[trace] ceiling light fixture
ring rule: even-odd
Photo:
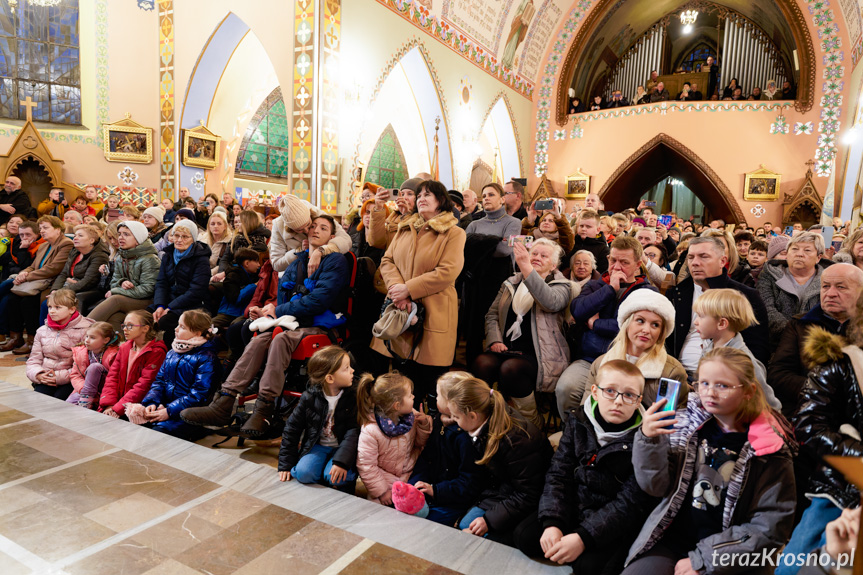
[[[37,6],[46,7],[51,7],[56,6],[61,3],[62,0],[28,0],[30,4]]]
[[[680,19],[682,24],[684,25],[683,32],[688,34],[692,31],[694,23],[697,21],[698,11],[690,9],[683,11],[680,15]]]

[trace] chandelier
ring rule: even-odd
[[[684,26],[683,32],[687,33],[691,32],[693,24],[695,23],[698,15],[698,11],[690,9],[687,9],[680,14],[680,18],[681,22]]]
[[[51,7],[56,6],[61,3],[62,0],[27,0],[31,5],[43,7]],[[17,1],[13,3],[17,4]]]

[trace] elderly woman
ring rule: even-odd
[[[765,263],[759,277],[757,289],[768,311],[770,339],[774,346],[778,344],[782,332],[791,317],[800,314],[804,314],[820,303],[820,288],[822,267],[820,261],[825,249],[822,234],[811,232],[803,232],[792,238],[788,244],[786,261],[772,260]]]
[[[557,269],[564,254],[562,247],[548,239],[543,238],[534,242],[529,251],[521,244],[515,244],[514,252],[519,272],[503,283],[486,316],[486,339],[487,351],[478,356],[473,364],[473,374],[491,384],[498,382],[500,392],[511,398],[514,405],[525,417],[541,427],[542,422],[536,407],[534,391],[552,392],[560,375],[569,364],[569,349],[563,331],[564,318],[567,307],[572,298],[572,283]]]
[[[269,246],[270,260],[275,271],[279,273],[284,272],[296,258],[298,254],[306,250],[303,246],[303,242],[308,240],[308,233],[312,225],[313,218],[323,214],[320,209],[290,193],[279,199],[278,209],[281,215],[273,222]],[[351,245],[351,238],[341,226],[337,226],[335,237],[329,243],[310,254],[308,268],[308,272],[311,276],[319,265],[323,256],[333,253],[346,253],[350,251]]]
[[[220,273],[219,266],[219,262],[223,255],[228,252],[231,241],[233,237],[233,233],[227,217],[222,211],[217,211],[209,218],[205,234],[200,236],[202,242],[211,248],[210,264],[212,276],[215,276]]]
[[[641,399],[642,405],[646,408],[655,402],[660,378],[667,378],[681,382],[681,386],[677,406],[686,406],[689,388],[686,371],[680,362],[666,352],[665,341],[674,329],[675,321],[675,310],[673,304],[664,296],[652,290],[638,290],[623,302],[618,309],[617,319],[620,329],[607,352],[599,357],[592,363],[588,377],[584,385],[588,391],[595,382],[597,372],[602,365],[611,360],[625,360],[637,366],[646,380]],[[586,402],[589,394],[582,395],[582,403]]]
[[[566,255],[574,246],[574,235],[571,227],[566,217],[558,213],[559,208],[549,211],[536,212],[534,208],[535,202],[530,205],[527,211],[527,216],[521,221],[521,235],[532,235],[535,239],[545,238],[559,244]]]
[[[104,300],[89,313],[88,317],[96,321],[108,321],[118,332],[127,313],[136,310],[145,309],[151,304],[160,267],[160,261],[155,247],[149,238],[144,224],[137,222],[119,222],[116,227],[118,249],[112,259],[113,269],[109,287]]]
[[[417,212],[399,223],[398,229],[381,262],[380,271],[387,288],[387,295],[398,309],[408,309],[413,302],[424,305],[425,315],[422,327],[422,335],[416,346],[412,332],[406,332],[387,343],[375,337],[371,349],[394,358],[400,370],[414,382],[415,406],[419,406],[427,394],[434,397],[437,378],[449,369],[452,363],[457,340],[458,302],[454,284],[463,268],[465,235],[452,211],[452,202],[445,188],[440,182],[429,180],[419,184],[416,204]]]
[[[102,297],[97,290],[101,276],[99,268],[109,262],[109,251],[105,244],[100,240],[99,230],[92,226],[83,224],[76,227],[72,241],[73,247],[63,269],[55,279],[52,286],[52,292],[61,289],[68,289],[75,293],[77,297],[79,310],[83,313],[86,307]],[[48,314],[47,300],[42,303],[40,320],[43,324]]]
[[[174,224],[172,231],[173,244],[165,248],[155,287],[153,302],[149,307],[157,324],[157,329],[164,332],[163,341],[168,345],[172,344],[177,326],[181,315],[185,310],[203,308],[209,296],[208,287],[210,280],[209,258],[211,254],[210,248],[197,240],[198,228],[194,222],[187,220]]]
[[[596,269],[596,259],[592,252],[585,250],[578,250],[570,259],[569,279],[580,287],[583,287],[589,280],[598,280],[602,277]]]
[[[379,188],[375,195],[375,205],[371,212],[370,224],[367,234],[367,240],[374,247],[386,249],[396,234],[400,223],[414,214],[416,205],[416,196],[418,187],[423,180],[419,178],[410,178],[401,184],[396,201],[396,211],[389,213],[384,210],[386,204],[390,199],[390,189]]]
[[[38,329],[40,300],[43,290],[49,288],[55,277],[63,270],[73,245],[72,241],[65,236],[63,222],[54,216],[43,216],[38,219],[39,232],[44,241],[37,249],[31,265],[20,272],[13,281],[12,291],[7,297],[6,313],[10,332],[10,339],[0,347],[0,351],[12,351],[19,356],[31,353],[31,343],[25,343],[22,335],[25,330],[33,337]]]

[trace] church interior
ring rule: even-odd
[[[419,174],[460,193],[514,180],[523,182],[525,204],[555,197],[566,214],[577,213],[594,193],[609,213],[646,205],[705,227],[710,221],[756,229],[848,222],[847,233],[860,225],[863,174],[863,2],[813,0],[235,0],[0,0],[0,172],[18,179],[34,210],[59,188],[70,204],[93,188],[101,204],[111,197],[141,210],[184,200],[226,196],[264,216],[279,216],[280,198],[293,195],[347,225],[363,203],[366,184],[392,190]],[[308,573],[566,573],[571,568],[546,559],[530,559],[518,549],[414,517],[329,488],[276,481],[280,439],[221,444],[218,435],[189,442],[33,393],[25,354],[0,353],[0,574],[145,575]]]

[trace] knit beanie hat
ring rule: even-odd
[[[181,227],[185,228],[190,234],[192,236],[193,242],[197,242],[198,232],[198,226],[194,221],[190,220],[182,220],[176,223],[173,228],[175,230]]]
[[[224,206],[218,206],[214,209],[214,213],[219,211],[223,212],[226,216],[229,215],[229,214],[227,210]]]
[[[662,338],[665,339],[670,335],[674,328],[676,314],[674,306],[667,298],[656,291],[648,289],[638,289],[631,293],[618,308],[618,325],[622,326],[631,315],[639,311],[647,310],[654,313],[663,318],[663,333]]]
[[[190,220],[196,221],[196,217],[194,212],[188,208],[183,208],[178,210],[174,217],[181,216]]]
[[[402,183],[399,189],[408,189],[416,193],[420,184],[424,181],[423,179],[414,177],[416,178],[411,178]]]
[[[165,214],[165,210],[160,206],[152,206],[143,211],[143,215],[149,215],[158,221],[157,222],[163,223]]]
[[[360,231],[364,229],[364,226],[362,220],[363,216],[373,207],[375,203],[375,199],[370,199],[363,203],[361,208],[359,212],[359,218],[360,220],[357,226],[357,230]],[[384,207],[385,217],[389,216],[390,212],[389,208],[388,208],[385,203]]]
[[[779,235],[772,238],[768,246],[768,250],[767,257],[768,261],[773,259],[783,251],[786,250],[791,238],[785,235]]]
[[[118,227],[125,227],[132,233],[139,245],[149,238],[147,227],[142,223],[137,221],[124,221],[118,224]]]
[[[418,490],[415,486],[401,481],[396,481],[392,487],[391,493],[394,506],[397,510],[410,515],[419,515],[424,518],[427,514],[418,514],[426,507],[426,502],[424,494]]]
[[[284,222],[287,227],[292,230],[297,230],[303,228],[309,224],[311,220],[311,214],[309,205],[299,198],[291,193],[289,193],[279,199],[279,211]]]

